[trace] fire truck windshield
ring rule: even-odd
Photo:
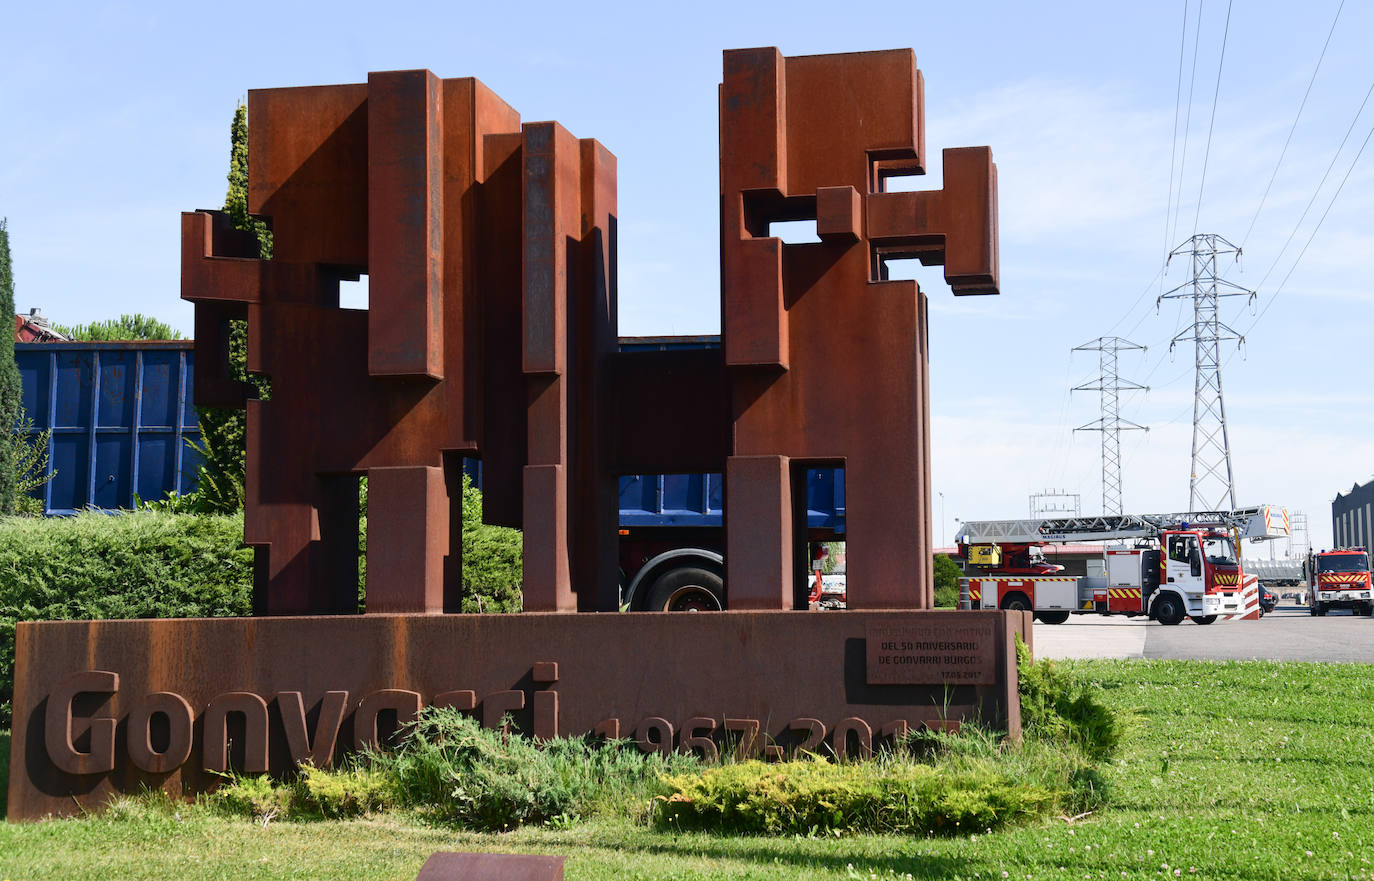
[[[1214,565],[1234,566],[1238,564],[1233,545],[1229,538],[1214,537],[1204,539],[1204,552],[1208,562]]]
[[[1318,557],[1318,570],[1322,572],[1364,572],[1368,570],[1368,566],[1365,555],[1361,553],[1348,553],[1344,554],[1324,555]]]

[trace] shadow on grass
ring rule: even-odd
[[[683,858],[700,857],[724,860],[735,860],[756,864],[793,865],[803,869],[821,868],[843,874],[848,866],[862,867],[864,872],[888,873],[900,878],[909,874],[914,879],[947,879],[962,876],[972,865],[968,860],[954,857],[895,852],[867,854],[843,850],[846,841],[862,842],[867,836],[854,838],[815,838],[715,835],[697,832],[674,836],[669,832],[647,833],[642,836],[617,837],[612,841],[593,842],[619,851]],[[913,843],[925,840],[912,838]]]

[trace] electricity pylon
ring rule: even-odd
[[[1120,378],[1117,367],[1119,350],[1143,350],[1147,348],[1115,336],[1100,338],[1076,347],[1072,351],[1099,351],[1100,376],[1086,384],[1075,387],[1073,391],[1100,391],[1102,415],[1099,419],[1078,428],[1073,431],[1099,431],[1102,436],[1102,512],[1106,516],[1123,514],[1120,445],[1120,433],[1124,430],[1142,430],[1149,431],[1147,427],[1120,418],[1119,393],[1123,390],[1148,390],[1148,388]]]
[[[1191,258],[1192,278],[1158,298],[1157,305],[1164,299],[1192,298],[1194,306],[1194,323],[1177,334],[1170,344],[1171,351],[1177,343],[1191,338],[1195,346],[1195,393],[1188,511],[1234,510],[1236,506],[1234,479],[1224,406],[1219,348],[1222,341],[1236,340],[1239,348],[1245,337],[1218,319],[1218,300],[1223,297],[1246,296],[1252,301],[1256,293],[1217,276],[1217,256],[1235,253],[1237,260],[1242,250],[1217,234],[1197,234],[1173,250],[1168,258],[1186,255]]]

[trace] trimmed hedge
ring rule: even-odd
[[[0,728],[10,725],[16,622],[22,620],[62,620],[239,616],[251,614],[253,551],[242,545],[243,516],[186,515],[154,511],[140,511],[116,515],[88,512],[65,518],[0,518]]]
[[[117,514],[86,512],[63,518],[0,517],[0,728],[10,726],[16,622],[22,620],[65,620],[250,616],[254,552],[243,545],[243,513],[228,515],[176,513],[157,503],[145,509]],[[521,607],[521,533],[481,524],[481,495],[464,477],[463,498],[463,612],[518,612]]]

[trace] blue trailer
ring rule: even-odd
[[[200,458],[186,441],[200,441],[199,421],[190,399],[194,376],[191,341],[127,342],[15,343],[15,357],[22,380],[22,406],[33,423],[31,434],[50,431],[48,472],[55,476],[40,490],[45,514],[68,514],[87,508],[113,509],[134,507],[135,499],[160,499],[170,491],[185,493],[193,489]]]

